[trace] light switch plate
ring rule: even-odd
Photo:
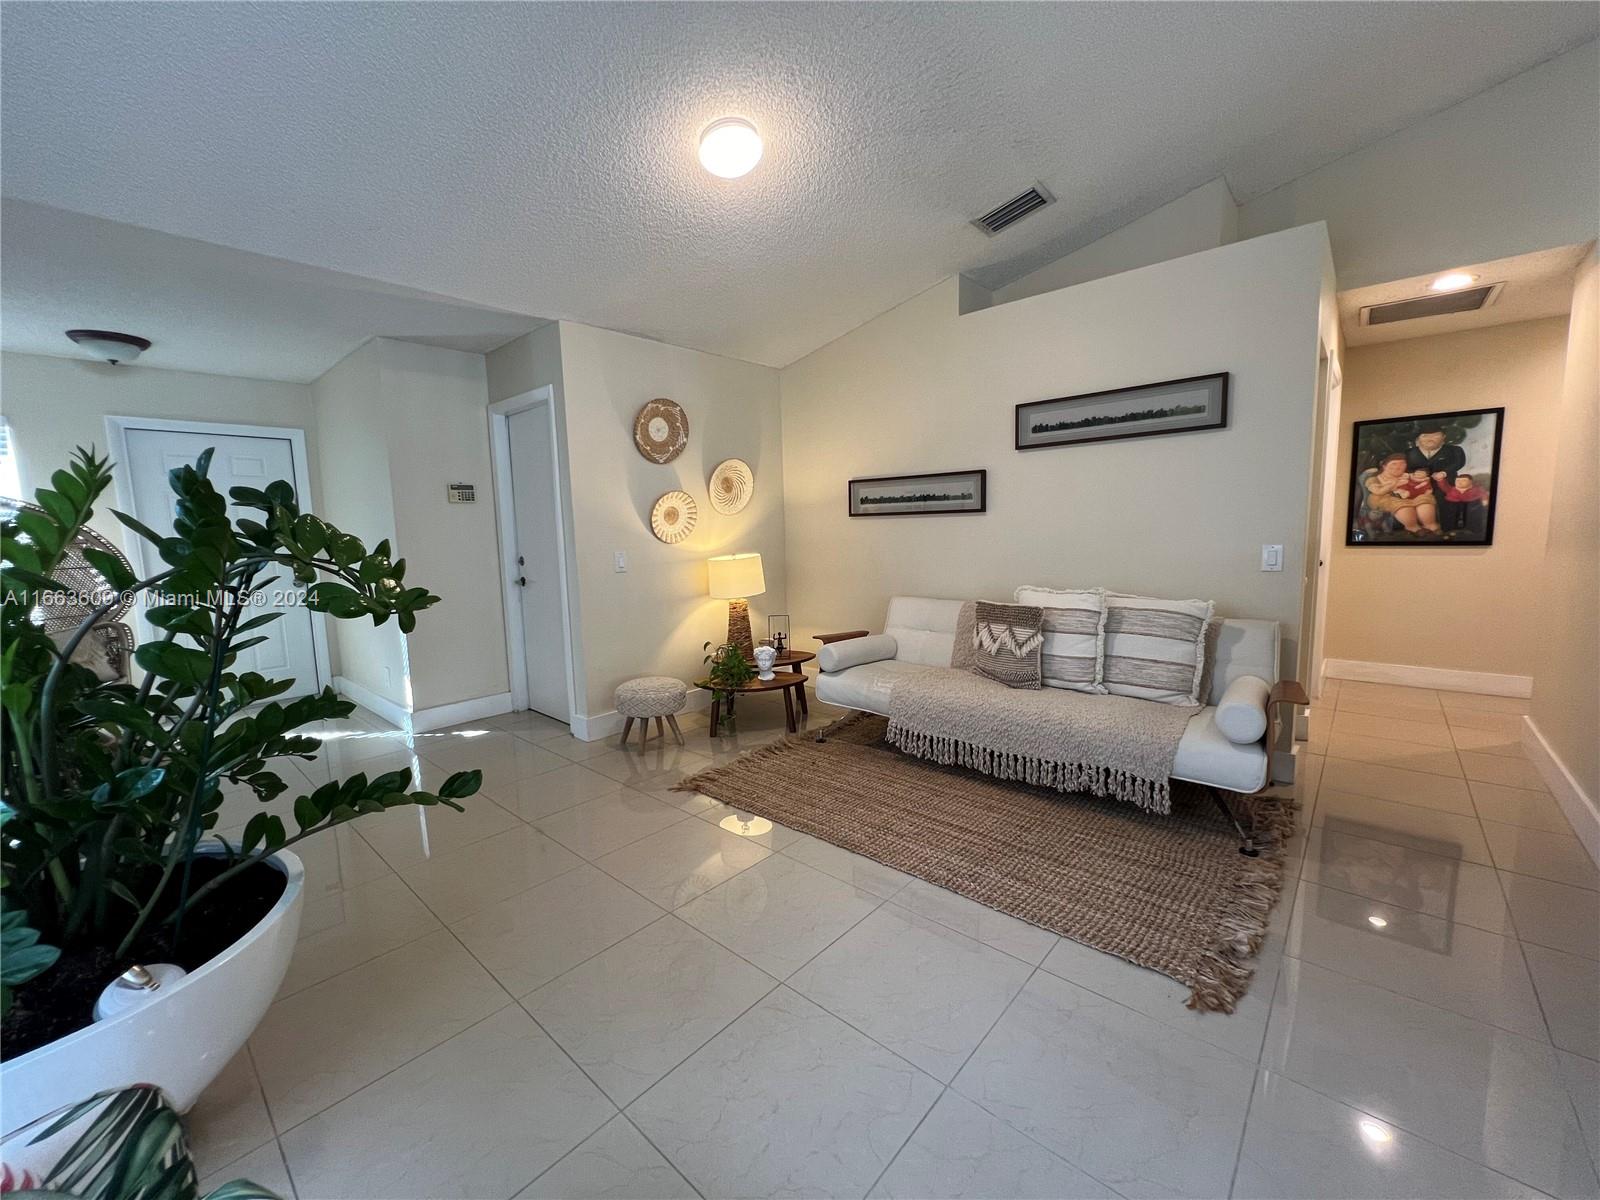
[[[628,569],[626,551],[619,550],[614,552],[614,571],[617,573],[626,573]]]
[[[1263,544],[1261,548],[1261,561],[1260,570],[1264,572],[1279,572],[1283,570],[1283,545]]]

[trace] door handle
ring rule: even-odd
[[[525,576],[519,576],[516,582],[519,587],[527,587],[527,581]]]

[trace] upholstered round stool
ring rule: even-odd
[[[615,690],[615,707],[626,719],[619,747],[626,748],[633,723],[637,719],[641,725],[641,749],[647,744],[650,718],[655,720],[657,736],[664,737],[663,720],[669,724],[678,743],[682,745],[684,741],[674,715],[683,708],[686,702],[687,686],[677,678],[653,676],[633,679],[623,683]]]

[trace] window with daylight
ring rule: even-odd
[[[0,496],[22,499],[22,488],[11,426],[6,418],[0,416]]]

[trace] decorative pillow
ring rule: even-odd
[[[1183,706],[1198,706],[1201,702],[1199,692],[1206,669],[1207,624],[1211,621],[1215,607],[1211,601],[1189,600],[1176,601],[1108,593],[1103,678],[1107,690],[1112,694]]]
[[[958,614],[950,665],[952,669],[971,672],[973,667],[974,655],[974,636],[976,601],[967,601],[962,604]]]
[[[1043,641],[1041,670],[1043,686],[1100,694],[1106,691],[1103,681],[1104,634],[1106,618],[1104,593],[1102,589],[1062,590],[1025,585],[1016,589],[1014,599],[1018,605],[1039,606],[1043,611]]]
[[[974,651],[973,672],[1013,688],[1036,689],[1041,688],[1041,653],[1043,644],[1042,613],[1040,608],[978,601],[974,607]]]

